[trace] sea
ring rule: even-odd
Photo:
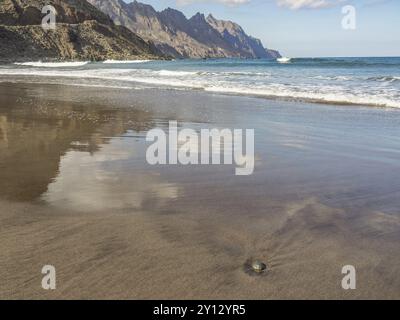
[[[185,90],[199,90],[216,94],[221,94],[255,96],[260,98],[289,100],[342,105],[357,105],[393,108],[400,108],[400,57],[383,57],[369,58],[353,57],[351,58],[293,58],[284,61],[256,59],[245,60],[241,59],[193,59],[166,61],[143,60],[91,62],[87,61],[67,62],[43,62],[39,61],[0,65],[0,82],[31,82],[81,86],[119,88],[128,90],[150,88]]]

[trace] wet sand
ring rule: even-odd
[[[400,161],[399,145],[400,110],[367,107],[331,106],[166,90],[126,90],[18,83],[0,85],[0,298],[77,299],[148,299],[209,299],[314,299],[400,298]],[[153,127],[165,128],[169,120],[178,120],[181,126],[193,128],[255,128],[256,171],[250,176],[234,176],[234,166],[150,166],[145,162],[146,132]],[[47,292],[41,288],[41,267],[46,264],[55,265],[57,272],[57,290]],[[357,268],[357,290],[346,291],[341,288],[342,266],[351,264]],[[248,274],[244,265],[252,258],[266,262],[270,271],[260,276]]]

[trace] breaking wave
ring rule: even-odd
[[[88,61],[78,62],[44,62],[38,61],[40,62],[31,62],[13,63],[16,65],[22,66],[41,67],[53,68],[70,67],[78,67],[83,66],[89,63]]]
[[[9,81],[13,78],[24,77],[30,81],[53,83],[69,85],[100,86],[115,88],[171,88],[189,90],[200,90],[213,93],[230,94],[313,102],[329,104],[348,104],[400,108],[400,58],[394,58],[387,61],[383,58],[367,60],[363,59],[296,59],[289,65],[279,64],[274,61],[250,60],[231,60],[227,59],[206,61],[191,60],[175,61],[150,61],[146,60],[120,61],[111,60],[99,63],[77,62],[27,62],[14,65],[0,66],[0,81]],[[353,63],[373,65],[386,64],[384,69],[379,67],[371,68],[359,67],[355,69],[332,68],[332,64],[339,63],[348,64]],[[320,68],[309,68],[303,64],[315,63]],[[327,68],[320,66],[326,64]]]

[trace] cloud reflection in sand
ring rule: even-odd
[[[78,211],[96,211],[122,209],[131,209],[140,210],[147,201],[151,201],[153,205],[162,206],[166,200],[177,198],[180,189],[174,184],[161,181],[160,176],[153,172],[144,171],[139,167],[144,164],[135,162],[134,144],[130,138],[112,138],[109,143],[101,146],[99,151],[92,153],[71,150],[62,157],[58,177],[48,186],[48,190],[41,198],[54,206],[68,207]]]

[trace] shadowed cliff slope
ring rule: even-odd
[[[85,0],[1,0],[0,5],[0,61],[22,61],[39,59],[48,60],[93,60],[116,59],[155,59],[160,58],[160,52],[153,44],[144,40],[125,27],[115,25],[110,18]],[[45,30],[41,27],[42,19],[45,15],[40,12],[45,5],[53,5],[57,11],[56,20],[56,30]]]

